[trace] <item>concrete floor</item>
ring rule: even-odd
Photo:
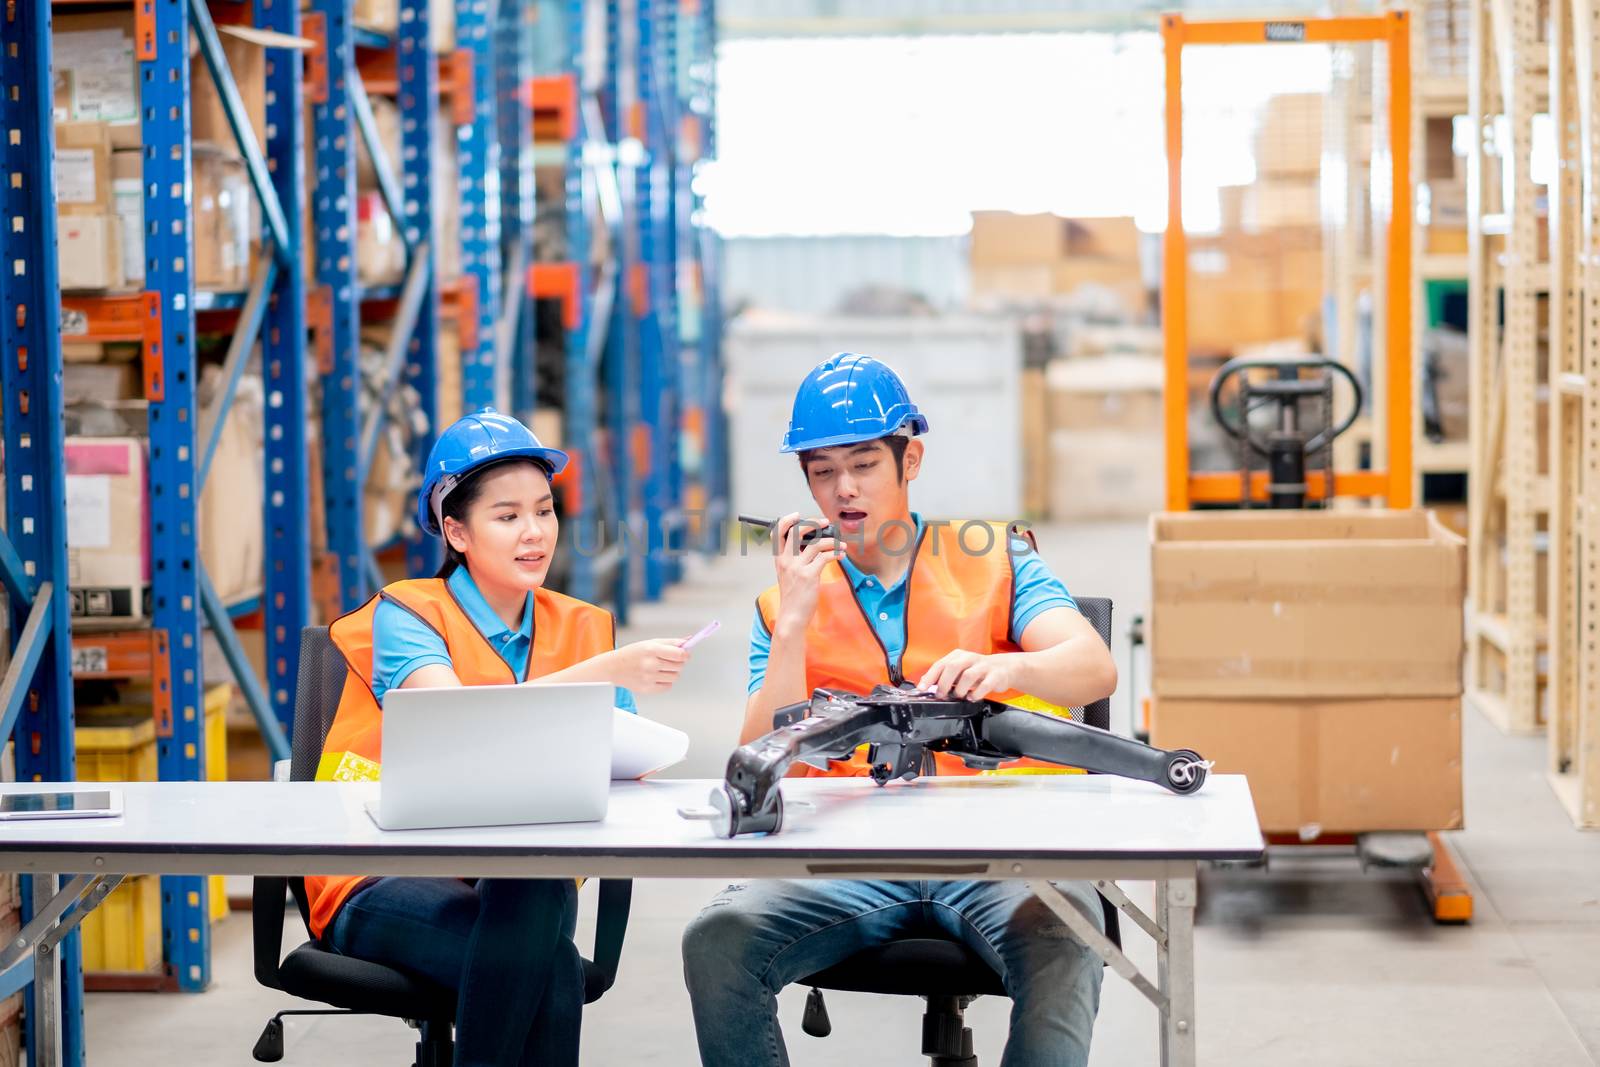
[[[1575,832],[1544,780],[1544,739],[1502,737],[1474,712],[1465,716],[1467,830],[1450,836],[1476,888],[1476,918],[1469,927],[1434,927],[1414,882],[1403,875],[1360,874],[1352,858],[1274,856],[1270,871],[1205,871],[1197,937],[1200,1053],[1204,1064],[1594,1064],[1600,1056],[1600,835]],[[233,916],[215,930],[212,990],[199,996],[100,994],[87,998],[90,1063],[134,1066],[166,1063],[247,1064],[262,1023],[289,1001],[252,981],[248,916]],[[714,616],[725,630],[701,646],[677,689],[642,703],[647,714],[691,732],[696,741],[679,775],[717,777],[736,735],[745,689],[745,635],[754,596],[771,574],[769,561],[759,556],[700,565],[662,603],[639,606],[620,640],[690,633]],[[717,883],[638,882],[620,981],[584,1018],[585,1063],[687,1065],[697,1062],[678,956],[680,931]],[[798,1030],[804,991],[790,989],[780,1000],[795,1065],[869,1061],[886,1067],[919,1065],[919,1003],[906,999],[830,994],[834,1036],[816,1041]],[[1073,590],[1116,598],[1120,635],[1129,616],[1149,607],[1145,526],[1131,523],[1040,530],[1043,553]],[[409,1064],[410,1031],[390,1019],[290,1020],[287,1064]],[[1130,986],[1108,973],[1092,1052],[1094,1065],[1155,1063],[1155,1013]],[[1008,1002],[985,998],[967,1012],[983,1064],[999,1063]],[[1114,705],[1114,724],[1126,728],[1128,678],[1125,637],[1117,638],[1125,688]],[[1131,930],[1129,952],[1146,969],[1154,965],[1146,944]],[[305,936],[296,919],[287,929],[286,945]]]

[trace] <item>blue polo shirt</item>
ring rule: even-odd
[[[905,615],[910,567],[887,589],[877,577],[864,573],[846,556],[839,563],[851,583],[855,596],[892,662],[898,662],[905,644]],[[1032,550],[1022,552],[1022,543],[1014,542],[1012,603],[1010,637],[1015,642],[1031,622],[1045,611],[1059,607],[1076,608],[1076,604],[1065,586]],[[754,694],[763,684],[771,648],[771,636],[758,609],[754,614],[749,650],[750,677],[747,692]],[[923,523],[919,515],[913,514],[917,537],[921,536]]]
[[[431,664],[452,665],[443,636],[400,606],[385,600],[375,610],[373,624],[373,693],[380,705],[387,690],[401,685],[418,668]],[[527,595],[520,625],[514,630],[506,626],[485,600],[466,567],[457,567],[447,579],[448,588],[471,622],[512,670],[517,681],[525,681],[533,629],[533,595]],[[636,704],[629,689],[616,687],[616,706],[636,713]]]

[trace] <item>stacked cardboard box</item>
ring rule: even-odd
[[[1430,254],[1465,254],[1467,250],[1467,198],[1465,160],[1455,152],[1454,119],[1450,117],[1429,117],[1424,122],[1423,182],[1419,197],[1419,220],[1426,228],[1426,252]]]
[[[1046,302],[1092,290],[1106,294],[1124,318],[1141,318],[1148,310],[1149,294],[1143,280],[1140,256],[1141,236],[1131,218],[1065,218],[1050,214],[1027,215],[1004,212],[975,212],[969,250],[973,297],[1018,302]]]
[[[1161,508],[1164,496],[1164,452],[1162,429],[1162,363],[1158,355],[1123,354],[1055,361],[1046,370],[1047,389],[1049,514],[1056,520],[1142,518]]]
[[[1463,541],[1426,512],[1364,512],[1165,513],[1152,517],[1152,741],[1164,748],[1191,748],[1216,761],[1216,772],[1247,774],[1263,829],[1314,838],[1322,833],[1459,828],[1462,824],[1461,745]]]
[[[134,55],[135,17],[131,11],[60,15],[53,20],[54,106],[56,123],[61,287],[70,290],[111,290],[144,284],[144,198],[137,62]],[[197,46],[191,59],[190,99],[191,135],[194,143],[192,189],[195,287],[235,291],[247,284],[250,259],[259,229],[258,210],[219,91]],[[256,145],[264,146],[266,133],[266,48],[305,50],[308,40],[247,27],[222,26],[218,34]]]
[[[122,228],[114,213],[111,139],[108,125],[100,121],[71,121],[56,124],[55,183],[57,214],[59,284],[63,290],[104,290],[121,288],[124,283],[124,265],[121,239]]]
[[[1187,330],[1191,351],[1235,352],[1242,347],[1287,338],[1307,339],[1317,332],[1323,291],[1321,251],[1316,234],[1296,228],[1253,234],[1233,232],[1214,237],[1194,237],[1189,240]]]
[[[1319,93],[1280,94],[1269,99],[1262,113],[1255,137],[1254,152],[1258,180],[1245,188],[1242,223],[1245,231],[1258,232],[1287,227],[1316,227],[1320,221],[1320,177],[1323,142],[1322,121],[1324,97]]]

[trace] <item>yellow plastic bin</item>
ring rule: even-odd
[[[83,970],[92,973],[138,973],[159,972],[162,966],[161,890],[159,876],[144,875],[127,878],[112,891],[98,908],[88,914],[81,923]]]
[[[159,778],[154,721],[147,715],[120,709],[116,714],[88,714],[75,728],[77,780],[89,782],[153,781]]]
[[[207,687],[204,696],[203,738],[205,749],[206,777],[208,781],[227,781],[227,766],[226,714],[232,700],[233,688],[231,684],[221,683]],[[209,910],[211,921],[216,922],[230,914],[225,879],[221,874],[209,877]]]

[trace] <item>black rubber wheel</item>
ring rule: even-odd
[[[1177,794],[1186,795],[1196,792],[1203,786],[1207,776],[1207,769],[1201,755],[1191,750],[1176,750],[1169,754],[1166,767],[1165,786]]]

